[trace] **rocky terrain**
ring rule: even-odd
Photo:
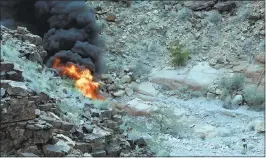
[[[265,19],[264,2],[216,1],[195,2],[185,1],[180,2],[170,1],[125,1],[88,1],[87,4],[93,8],[98,22],[103,29],[102,36],[105,42],[104,65],[105,69],[99,80],[101,92],[105,95],[105,101],[95,101],[83,96],[73,86],[73,81],[59,77],[55,71],[43,65],[44,58],[48,53],[42,46],[42,37],[33,34],[24,27],[18,27],[13,31],[1,25],[1,134],[1,156],[77,156],[81,157],[94,156],[244,156],[264,156],[265,112],[264,85],[265,79]],[[180,41],[191,53],[185,66],[179,67],[172,67],[169,48],[174,40]],[[242,146],[247,143],[247,150]]]

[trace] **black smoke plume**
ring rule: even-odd
[[[3,20],[7,23],[23,19],[23,22],[34,25],[36,29],[34,33],[35,33],[43,37],[43,48],[47,51],[47,55],[44,61],[48,67],[52,67],[54,61],[56,57],[65,63],[74,63],[79,66],[83,66],[91,70],[92,74],[100,74],[102,69],[102,58],[104,43],[100,36],[101,28],[97,25],[95,15],[92,9],[88,7],[88,6],[84,0],[74,1],[53,1],[49,0],[45,1],[37,0],[17,0],[16,3],[12,4],[12,8],[16,11],[17,16],[12,19],[10,14],[9,16]]]
[[[99,35],[101,31],[100,27],[97,25],[95,16],[92,9],[90,9],[84,1],[37,1],[35,4],[36,14],[37,18],[43,19],[44,18],[49,25],[50,29],[44,36],[43,40],[44,44],[44,49],[46,49],[48,53],[47,60],[47,66],[51,67],[55,57],[59,57],[63,61],[72,62],[78,65],[87,67],[94,73],[101,73],[101,58],[102,54],[103,42]]]

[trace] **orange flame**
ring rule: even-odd
[[[101,100],[105,99],[103,97],[99,95],[99,83],[93,81],[93,77],[89,69],[82,69],[77,66],[74,64],[67,65],[63,65],[60,63],[60,59],[56,58],[53,64],[53,68],[58,69],[61,75],[64,75],[74,80],[75,82],[75,86],[78,90],[82,92],[84,96],[88,97],[91,99],[96,99]]]

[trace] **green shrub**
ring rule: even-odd
[[[170,46],[170,52],[171,62],[173,66],[184,66],[190,55],[190,54],[189,50],[186,50],[183,45],[181,45],[179,41],[177,41],[173,42]]]
[[[243,95],[245,100],[249,106],[258,107],[262,107],[264,105],[265,99],[265,91],[264,93],[263,89],[259,89],[255,86],[248,86],[243,89]]]
[[[222,97],[223,95],[226,99],[226,96],[224,95],[228,94],[232,95],[233,92],[237,90],[242,90],[244,85],[244,76],[241,74],[235,74],[231,77],[224,77],[221,79],[219,84],[222,89]]]

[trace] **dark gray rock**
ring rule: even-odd
[[[5,113],[2,113],[0,117],[0,121],[1,123],[14,122],[18,121],[34,119],[36,117],[35,112],[36,107],[32,101],[29,101],[25,98],[20,99],[16,98],[9,99],[11,100],[7,102],[8,106],[8,107]]]
[[[7,79],[6,76],[6,72],[3,72],[3,70],[0,74],[0,79],[2,80],[6,80]]]
[[[184,3],[184,6],[194,11],[210,10],[216,3],[218,1],[214,0],[211,0],[213,1],[188,1]]]
[[[42,111],[49,111],[54,107],[56,106],[52,103],[45,103],[47,104],[38,105],[38,109],[40,109]]]
[[[92,133],[93,131],[93,126],[87,123],[83,125],[82,130],[84,133]]]
[[[76,142],[75,150],[76,149],[77,149],[81,151],[83,153],[87,153],[85,152],[90,153],[92,150],[92,144],[90,143],[80,142]]]
[[[13,70],[13,71],[6,72],[6,77],[8,80],[17,81],[23,81],[23,79],[22,72],[17,70]]]
[[[62,122],[62,124],[61,129],[65,131],[69,131],[75,126],[71,123],[67,122]]]
[[[121,148],[119,144],[117,143],[110,143],[112,144],[108,144],[105,148],[106,152],[107,152],[107,156],[118,157],[120,154],[122,149]]]
[[[0,63],[1,71],[7,72],[10,71],[14,69],[14,64],[6,62],[2,62]]]
[[[214,5],[214,8],[218,10],[219,12],[223,12],[227,11],[228,12],[235,8],[236,7],[236,3],[232,1],[228,1],[224,2],[218,2],[218,3]]]
[[[59,140],[56,144],[52,145],[45,145],[43,148],[43,149],[45,156],[50,157],[61,157],[65,156],[69,154],[71,150],[71,148],[66,142]]]

